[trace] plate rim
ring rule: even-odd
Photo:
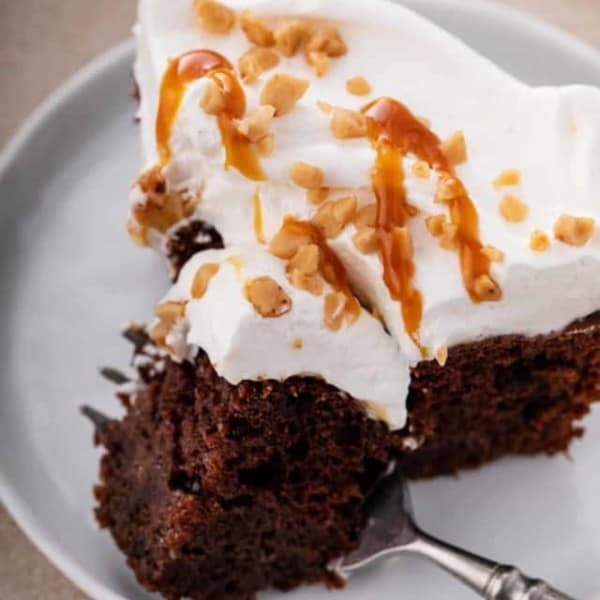
[[[129,38],[98,55],[69,77],[44,99],[26,118],[0,151],[0,183],[14,164],[18,163],[21,154],[34,139],[41,128],[82,87],[134,54],[134,40]],[[111,590],[102,581],[78,564],[77,560],[62,550],[54,540],[46,535],[43,525],[31,511],[25,498],[5,477],[0,462],[0,502],[32,544],[40,551],[51,564],[84,593],[95,599],[110,600],[129,600],[124,596]],[[500,4],[492,0],[464,0],[457,6],[454,0],[416,0],[420,3],[458,9],[465,13],[475,13],[482,17],[493,19],[502,27],[512,26],[527,27],[538,40],[543,38],[555,45],[567,48],[581,60],[600,69],[600,51],[574,35],[538,17],[511,6]],[[403,0],[388,0],[403,4]]]

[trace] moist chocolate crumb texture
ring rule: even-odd
[[[248,598],[269,585],[286,590],[308,580],[340,584],[327,568],[331,560],[353,548],[361,529],[363,496],[392,459],[411,477],[432,476],[482,464],[504,455],[563,452],[583,431],[578,423],[599,395],[600,240],[595,224],[600,212],[600,90],[585,86],[533,88],[522,84],[439,28],[400,6],[381,0],[291,1],[140,0],[137,30],[138,50],[135,72],[141,95],[140,115],[145,166],[132,188],[128,231],[136,244],[155,247],[169,259],[173,286],[156,308],[156,319],[149,329],[150,362],[161,366],[143,373],[123,421],[112,422],[100,438],[109,451],[103,460],[98,512],[144,585],[171,598]]]

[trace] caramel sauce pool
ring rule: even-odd
[[[489,275],[490,261],[483,251],[483,246],[479,238],[479,221],[478,214],[464,186],[456,176],[441,149],[441,140],[422,123],[401,103],[390,98],[379,98],[361,109],[367,120],[367,134],[377,154],[372,174],[373,189],[376,197],[377,211],[376,225],[379,238],[379,253],[383,268],[384,281],[393,299],[400,302],[405,328],[410,337],[420,348],[419,329],[423,313],[423,297],[414,284],[415,267],[411,248],[395,232],[399,228],[406,227],[410,219],[416,212],[408,202],[404,185],[405,175],[402,163],[404,156],[411,153],[441,173],[451,175],[456,181],[459,192],[448,202],[451,221],[457,226],[457,242],[464,285],[473,301],[480,302],[474,291],[475,281],[482,275]]]
[[[208,75],[222,90],[225,100],[225,107],[217,116],[219,128],[226,155],[225,168],[233,167],[250,180],[265,180],[256,151],[252,145],[235,127],[234,120],[244,117],[246,106],[246,101],[243,89],[234,73],[232,64],[224,56],[209,50],[201,49],[188,52],[170,62],[161,82],[159,105],[156,123],[156,138],[160,160],[163,165],[168,163],[172,155],[169,143],[170,135],[186,89],[187,85]]]

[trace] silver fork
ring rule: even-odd
[[[404,553],[412,553],[428,559],[458,579],[487,600],[575,600],[570,596],[562,593],[541,580],[529,578],[516,568],[494,562],[443,542],[422,531],[415,523],[408,487],[400,472],[396,470],[380,480],[367,502],[368,521],[358,549],[344,558],[336,565],[336,569],[344,576],[382,559]]]

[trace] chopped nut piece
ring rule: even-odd
[[[448,356],[448,348],[445,346],[439,346],[435,351],[435,357],[438,363],[443,368],[446,364]]]
[[[260,17],[248,10],[242,10],[238,16],[238,20],[240,27],[250,42],[258,46],[265,47],[270,47],[274,45],[275,41],[273,33],[266,24]]]
[[[504,258],[504,252],[495,247],[491,245],[487,245],[482,248],[482,253],[492,262],[503,262]]]
[[[544,252],[549,248],[550,244],[550,239],[548,235],[544,232],[536,229],[531,233],[529,245],[530,249],[536,252]]]
[[[247,283],[245,287],[246,297],[260,315],[266,318],[274,318],[282,316],[291,310],[292,306],[292,300],[281,286],[270,277],[264,276],[252,280]]]
[[[425,218],[425,224],[428,231],[432,236],[437,237],[441,236],[444,233],[445,227],[447,224],[447,219],[446,215],[442,214],[432,216]]]
[[[397,242],[401,250],[402,254],[405,258],[410,258],[413,256],[413,252],[412,237],[410,232],[407,227],[396,227],[393,231],[393,235]]]
[[[435,202],[440,203],[445,203],[455,199],[463,195],[465,193],[460,181],[450,175],[441,175],[438,181],[436,191]]]
[[[333,202],[333,213],[335,218],[346,225],[352,221],[356,213],[357,205],[357,200],[356,196],[352,195],[347,197],[339,198]]]
[[[323,52],[333,58],[343,56],[347,51],[347,47],[342,38],[338,30],[332,26],[322,26],[317,28],[310,34],[306,43],[306,52]]]
[[[325,187],[320,188],[308,190],[306,194],[306,198],[309,203],[314,205],[318,205],[322,203],[327,197],[329,193],[329,189]]]
[[[290,170],[290,178],[297,186],[307,189],[320,189],[322,186],[324,175],[322,170],[310,164],[299,161],[293,164]]]
[[[294,349],[301,349],[303,346],[303,339],[300,337],[293,339],[291,343],[291,344]]]
[[[448,222],[444,222],[442,226],[442,232],[438,238],[440,247],[444,248],[443,249],[452,251],[457,249],[457,241],[458,227],[453,223]]]
[[[259,140],[256,144],[257,150],[258,148],[259,155],[263,157],[267,157],[271,155],[273,151],[274,145],[274,135],[272,133]]]
[[[343,323],[344,317],[344,311],[346,307],[347,297],[341,292],[329,293],[325,298],[324,311],[324,321],[327,327],[332,330],[335,331],[339,330]]]
[[[303,246],[312,242],[310,235],[304,233],[298,234],[290,233],[290,231],[284,227],[273,237],[269,245],[269,250],[271,253],[279,258],[286,259],[291,259],[301,246]]]
[[[330,114],[333,109],[332,105],[324,101],[318,99],[317,104],[318,108],[324,113],[326,114]]]
[[[447,140],[441,144],[441,149],[450,164],[454,166],[464,163],[468,159],[467,147],[463,132],[461,131],[457,131]]]
[[[288,74],[276,74],[267,81],[261,93],[260,100],[261,104],[265,104],[272,105],[275,109],[275,116],[281,116],[289,113],[306,92],[309,86],[308,80],[297,78]]]
[[[475,279],[473,292],[479,301],[495,301],[501,299],[501,293],[500,289],[494,281],[489,276],[484,274]]]
[[[352,239],[355,246],[362,254],[371,254],[377,251],[379,247],[379,240],[377,230],[373,227],[364,227],[359,229],[353,234]]]
[[[287,57],[293,56],[299,48],[307,32],[307,28],[306,24],[299,20],[289,20],[284,22],[275,29],[274,34],[275,43],[280,52]]]
[[[414,176],[420,179],[429,179],[431,173],[431,169],[429,165],[426,161],[416,161],[412,166],[412,172]]]
[[[320,296],[323,291],[323,281],[319,274],[308,275],[303,273],[298,269],[292,269],[288,275],[288,279],[295,288],[308,292],[316,296]]]
[[[306,275],[312,275],[318,272],[319,267],[320,255],[319,247],[315,244],[307,244],[307,245],[300,247],[295,254],[290,260],[287,267],[291,270],[297,269],[302,273]]]
[[[164,234],[168,229],[192,213],[197,202],[196,198],[184,198],[180,195],[169,193],[163,176],[161,167],[157,165],[147,170],[138,178],[137,183],[144,195],[143,199],[133,203],[127,225],[127,229],[134,242],[147,246],[149,242],[149,230],[154,229]]]
[[[163,348],[167,347],[166,339],[170,332],[172,325],[173,324],[160,320],[158,322],[152,325],[148,332],[150,338],[158,347]]]
[[[138,222],[134,216],[130,214],[127,219],[126,227],[128,235],[135,245],[142,247],[147,246],[148,244],[147,232],[143,226]]]
[[[210,280],[216,275],[220,267],[217,263],[204,263],[197,271],[192,282],[190,293],[193,299],[199,299],[203,297],[207,290]]]
[[[499,210],[502,217],[509,222],[515,223],[518,222],[522,222],[527,217],[528,211],[528,206],[515,196],[513,195],[505,195],[501,200],[499,206]]]
[[[362,207],[358,210],[355,217],[353,221],[354,225],[358,228],[365,227],[376,227],[377,207],[375,203],[369,204]]]
[[[343,230],[346,225],[352,221],[356,212],[357,201],[355,196],[348,196],[337,200],[328,202],[322,206],[320,208],[312,221],[319,229],[324,236],[328,238],[336,237]]]
[[[360,76],[355,77],[351,78],[346,81],[346,90],[350,93],[354,95],[363,96],[369,94],[371,91],[371,87],[365,78]]]
[[[237,122],[237,128],[239,132],[243,134],[246,138],[252,142],[258,142],[270,133],[270,126],[275,110],[272,106],[264,105],[259,107],[243,119]]]
[[[207,81],[199,103],[200,107],[209,115],[218,115],[225,109],[225,99],[223,91],[215,82],[209,79]]]
[[[168,323],[173,323],[185,315],[186,302],[172,301],[165,301],[158,305],[155,310],[155,314],[157,318]]]
[[[314,51],[307,54],[307,60],[317,77],[323,77],[327,72],[329,67],[330,61],[329,56],[323,52]]]
[[[514,169],[508,169],[504,171],[495,179],[493,183],[494,187],[498,189],[507,186],[511,186],[519,184],[521,178],[521,174],[519,170],[512,168]]]
[[[325,297],[324,308],[324,322],[327,327],[334,331],[339,330],[345,320],[347,325],[351,325],[359,318],[360,314],[359,306],[355,298],[346,296],[342,291],[331,293]]]
[[[334,107],[332,111],[332,116],[330,122],[330,128],[335,138],[342,139],[365,137],[367,130],[367,124],[365,116],[361,113],[346,109]]]
[[[595,220],[591,218],[581,217],[576,217],[564,214],[559,217],[554,226],[554,235],[556,239],[566,244],[578,247],[585,245],[590,240],[594,233],[595,227]]]
[[[250,49],[241,56],[238,61],[238,67],[242,80],[246,83],[253,83],[259,78],[261,74],[268,70],[273,68],[279,64],[280,59],[276,52],[267,48],[255,47]]]
[[[234,24],[235,16],[233,11],[224,5],[213,0],[194,0],[194,10],[198,21],[201,27],[207,32],[217,34],[226,34],[231,30]]]

